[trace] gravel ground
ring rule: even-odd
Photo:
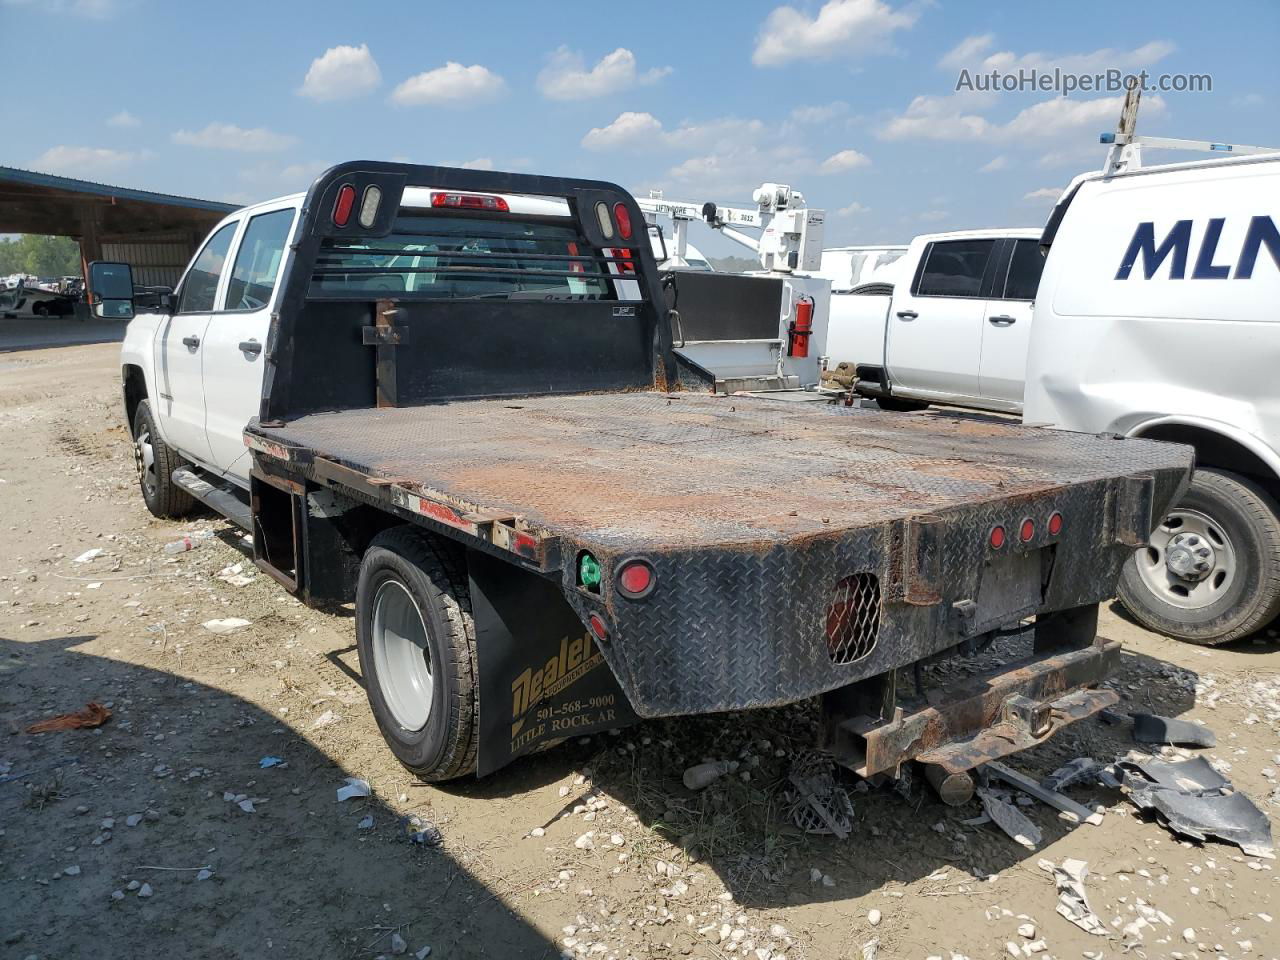
[[[481,780],[427,787],[406,775],[383,747],[364,700],[350,617],[307,610],[254,570],[238,534],[211,516],[180,524],[153,520],[137,494],[115,376],[116,347],[102,344],[0,356],[0,957],[380,957],[546,957],[857,958],[1048,957],[1239,958],[1280,956],[1280,907],[1274,863],[1223,844],[1184,842],[1103,786],[1071,787],[1073,798],[1106,811],[1101,826],[1073,826],[1040,804],[1018,807],[1044,834],[1038,850],[1025,849],[979,818],[979,804],[948,809],[926,790],[852,789],[854,830],[846,841],[803,834],[787,821],[786,773],[810,740],[813,712],[808,705],[741,715],[650,723],[561,746]],[[1280,664],[1273,635],[1211,651],[1185,646],[1142,631],[1112,610],[1103,613],[1103,633],[1125,643],[1124,669],[1114,682],[1128,708],[1203,721],[1220,737],[1204,754],[1274,821],[1280,805]],[[1077,755],[1111,760],[1133,748],[1125,729],[1089,721],[1011,764],[1037,777]],[[1088,861],[1087,896],[1109,934],[1092,936],[1057,915],[1054,879],[1038,862]],[[107,705],[113,716],[99,729],[32,735],[27,725],[90,702]],[[738,769],[698,794],[679,782],[684,768],[705,759],[737,760]],[[163,544],[200,530],[213,534],[188,553],[168,558]],[[372,796],[336,802],[346,777],[367,779]],[[411,816],[439,829],[439,845],[413,843]],[[201,624],[228,617],[249,624],[217,635]]]

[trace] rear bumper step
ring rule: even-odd
[[[836,760],[864,777],[896,769],[911,759],[938,766],[950,774],[960,773],[1044,742],[1065,727],[1118,702],[1115,691],[1095,687],[1119,664],[1120,643],[1097,637],[1092,645],[1051,656],[1032,657],[1005,669],[978,676],[938,691],[933,703],[908,713],[899,707],[890,721],[855,716],[837,727],[832,747]]]
[[[252,531],[252,517],[249,505],[237,495],[235,488],[228,485],[211,483],[191,467],[181,467],[173,472],[172,479],[175,484],[199,501],[246,531]]]

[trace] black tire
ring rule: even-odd
[[[141,400],[135,412],[132,427],[135,444],[135,459],[138,467],[140,488],[147,507],[154,516],[164,519],[179,519],[189,514],[195,506],[195,499],[172,481],[172,472],[188,463],[160,438],[148,400]],[[149,437],[153,458],[153,469],[145,472],[141,440]]]
[[[1248,477],[1208,468],[1197,470],[1188,489],[1178,506],[1203,513],[1219,525],[1237,552],[1234,580],[1219,599],[1199,609],[1183,609],[1166,601],[1146,583],[1139,572],[1137,555],[1124,565],[1118,591],[1119,598],[1131,615],[1145,626],[1179,640],[1212,647],[1238,639],[1266,626],[1280,614],[1280,511],[1274,498]]]
[[[357,648],[369,703],[384,739],[397,759],[418,778],[435,783],[474,774],[477,760],[479,729],[475,632],[463,555],[453,544],[410,527],[396,527],[375,536],[362,561],[356,595]],[[406,729],[395,717],[384,693],[373,648],[374,601],[380,586],[392,579],[408,591],[423,619],[432,665],[433,694],[428,720],[420,730]]]
[[[48,304],[42,301],[35,303],[32,307],[32,311],[35,316],[44,318],[50,316]]]
[[[881,409],[893,412],[914,412],[929,408],[929,403],[921,401],[890,397],[877,397],[876,402]]]

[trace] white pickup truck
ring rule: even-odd
[[[935,401],[1016,414],[1021,410],[1032,308],[1044,260],[1038,249],[1040,229],[1011,228],[932,234],[915,237],[905,255],[878,269],[853,288],[842,290],[834,283],[828,338],[829,367],[864,396],[875,397],[883,408],[916,409]]]

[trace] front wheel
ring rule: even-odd
[[[144,400],[139,403],[134,415],[133,428],[135,464],[138,472],[140,488],[147,507],[154,516],[164,519],[176,519],[186,516],[193,509],[195,502],[192,496],[173,482],[172,472],[185,464],[184,460],[162,440],[155,426],[155,419],[148,400]]]
[[[357,647],[369,703],[384,739],[399,761],[422,780],[445,781],[475,772],[479,737],[475,633],[465,567],[451,544],[406,526],[383,531],[373,540],[362,561],[356,596]]]
[[[919,401],[895,397],[876,397],[876,403],[883,410],[894,412],[915,412],[929,408],[929,402]]]
[[[1197,470],[1182,501],[1173,508],[1151,536],[1149,545],[1136,551],[1122,571],[1118,594],[1127,610],[1145,626],[1174,638],[1202,645],[1220,645],[1264,627],[1280,613],[1280,509],[1273,498],[1252,480],[1234,473],[1212,469]]]

